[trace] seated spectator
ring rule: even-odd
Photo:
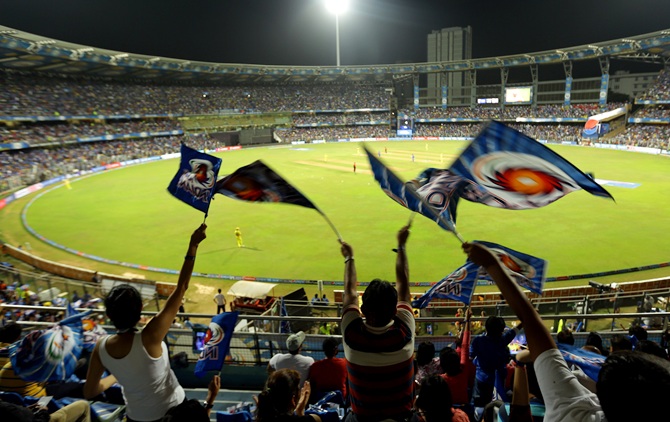
[[[557,335],[556,339],[557,343],[566,344],[571,346],[575,344],[575,340],[571,330],[567,328],[563,328]]]
[[[163,341],[177,313],[182,299],[188,287],[192,272],[199,243],[206,238],[206,225],[202,224],[191,236],[175,290],[168,298],[162,310],[139,333],[135,327],[140,319],[142,307],[142,297],[136,289],[129,285],[121,285],[113,287],[105,300],[106,314],[118,330],[115,335],[105,337],[98,341],[91,356],[84,391],[84,398],[92,398],[106,390],[118,381],[122,385],[128,421],[154,421],[164,416],[169,409],[183,402],[185,398],[185,394],[170,366],[168,349]],[[112,375],[102,377],[106,370]]]
[[[305,415],[305,409],[307,405],[310,394],[310,381],[305,381],[300,389],[300,375],[297,371],[289,369],[281,369],[271,373],[267,381],[263,390],[258,397],[257,412],[257,422],[321,422],[321,419],[318,415],[312,414]]]
[[[5,402],[0,399],[0,420],[11,422],[40,422],[44,421],[55,422],[91,422],[91,410],[89,402],[82,400],[76,401],[50,414],[46,407],[39,407],[37,404],[25,407],[16,404]]]
[[[658,357],[662,359],[668,360],[668,355],[666,351],[657,343],[653,341],[649,340],[641,340],[636,344],[635,351],[647,353]]]
[[[606,356],[609,354],[609,351],[604,347],[602,337],[598,333],[594,332],[590,332],[586,339],[585,346],[591,346],[597,349],[599,354]]]
[[[14,323],[10,323],[0,328],[0,391],[17,393],[23,396],[42,397],[46,395],[46,384],[32,381],[24,381],[15,373],[9,358],[9,346],[20,339],[22,330],[18,324]]]
[[[634,336],[636,341],[645,340],[649,339],[648,338],[648,334],[646,329],[640,325],[638,324],[633,324],[629,329],[629,336]]]
[[[281,369],[289,369],[296,370],[300,375],[301,383],[300,387],[309,376],[310,366],[314,363],[314,359],[300,354],[305,338],[305,332],[299,331],[298,333],[292,334],[286,339],[286,345],[289,353],[285,353],[275,354],[270,360],[267,367],[268,374]]]
[[[327,337],[322,344],[322,348],[326,358],[313,363],[309,369],[309,380],[311,384],[311,390],[310,403],[314,403],[321,399],[324,394],[329,392],[339,390],[346,402],[348,376],[345,359],[335,357],[339,350],[339,343],[334,337]]]
[[[415,401],[415,409],[418,421],[425,422],[470,422],[467,414],[461,410],[452,407],[452,398],[449,386],[443,378],[438,375],[434,375],[423,379],[421,386],[420,392]]]
[[[610,342],[610,353],[613,352],[625,350],[633,350],[633,344],[629,337],[620,334],[616,334],[611,337]]]
[[[605,419],[609,422],[630,421],[631,419],[649,421],[662,420],[667,417],[666,395],[670,388],[670,362],[645,353],[627,351],[615,353],[608,357],[600,370],[597,386],[597,395],[592,393],[580,384],[569,370],[567,365],[540,316],[517,284],[511,279],[496,255],[487,248],[476,243],[465,243],[463,247],[470,260],[484,269],[492,278],[516,314],[524,325],[529,348],[545,403],[545,414],[544,421],[601,421]],[[634,404],[642,404],[633,408]]]
[[[419,344],[416,354],[415,364],[416,368],[415,380],[416,386],[420,388],[421,382],[423,379],[434,375],[439,375],[443,372],[440,366],[440,358],[435,356],[435,347],[431,341],[424,341]]]

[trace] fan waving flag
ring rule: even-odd
[[[240,168],[233,173],[223,178],[216,183],[216,192],[235,199],[253,202],[280,202],[298,205],[318,210],[316,206],[300,192],[274,171],[261,161],[258,160],[248,165]]]
[[[426,200],[417,191],[414,183],[405,183],[366,148],[365,148],[375,179],[380,185],[383,191],[391,198],[403,206],[424,216],[438,223],[439,226],[446,230],[456,233],[456,229],[449,212],[449,200],[451,193],[440,194],[438,200],[438,194],[424,193]]]
[[[16,374],[23,380],[40,382],[55,381],[65,381],[74,373],[77,362],[82,352],[82,317],[88,314],[87,312],[70,316],[48,329],[38,330],[33,331],[26,335],[21,341],[13,343],[10,347],[10,360]]]
[[[612,199],[611,195],[591,178],[555,152],[533,139],[499,122],[490,121],[448,170],[455,174],[477,185],[489,194],[485,201],[464,196],[465,199],[507,209],[528,209],[546,206],[573,191],[583,189],[594,195]]]
[[[450,299],[459,301],[469,306],[474,291],[475,283],[478,277],[480,267],[469,261],[434,285],[422,296],[412,302],[412,307],[422,309],[426,307],[430,301],[434,298]]]
[[[181,157],[179,170],[172,180],[168,187],[168,191],[175,197],[197,209],[207,214],[216,185],[216,181],[221,164],[221,159],[198,151],[189,147],[182,143],[181,146]]]
[[[510,277],[520,286],[538,294],[542,294],[543,289],[546,276],[547,264],[545,260],[513,250],[498,244],[482,241],[473,241],[490,249],[504,265],[505,269]],[[492,280],[489,275],[484,272],[482,279]]]
[[[238,317],[239,312],[224,312],[213,317],[205,337],[205,344],[196,363],[194,373],[197,377],[201,377],[208,371],[221,371],[225,358],[229,353],[231,339]]]

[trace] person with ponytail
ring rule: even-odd
[[[110,290],[105,300],[106,313],[117,330],[116,334],[102,338],[97,343],[91,356],[86,380],[83,391],[85,398],[90,399],[102,393],[118,381],[122,386],[128,422],[160,420],[170,408],[177,406],[185,400],[185,394],[170,366],[168,351],[163,340],[178,312],[189,283],[193,269],[198,246],[206,237],[206,225],[202,224],[191,236],[176,288],[168,298],[163,308],[150,320],[141,332],[135,328],[140,319],[143,304],[141,295],[133,286],[126,284],[116,286]],[[112,374],[103,378],[105,370]]]
[[[306,380],[301,390],[300,386],[300,375],[297,371],[289,369],[281,369],[271,373],[262,392],[258,397],[257,410],[257,418],[256,422],[321,422],[321,418],[318,415],[312,414],[305,415],[305,409],[307,405],[311,390],[309,381]]]

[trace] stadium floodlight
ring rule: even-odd
[[[340,67],[340,53],[339,30],[339,16],[344,13],[345,13],[348,8],[349,4],[349,0],[325,0],[326,7],[329,11],[335,15],[336,29],[336,63],[337,67]]]

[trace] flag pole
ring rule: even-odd
[[[334,225],[324,212],[322,212],[319,208],[315,206],[315,209],[320,213],[330,226],[338,238],[341,244],[343,240],[340,234]]]

